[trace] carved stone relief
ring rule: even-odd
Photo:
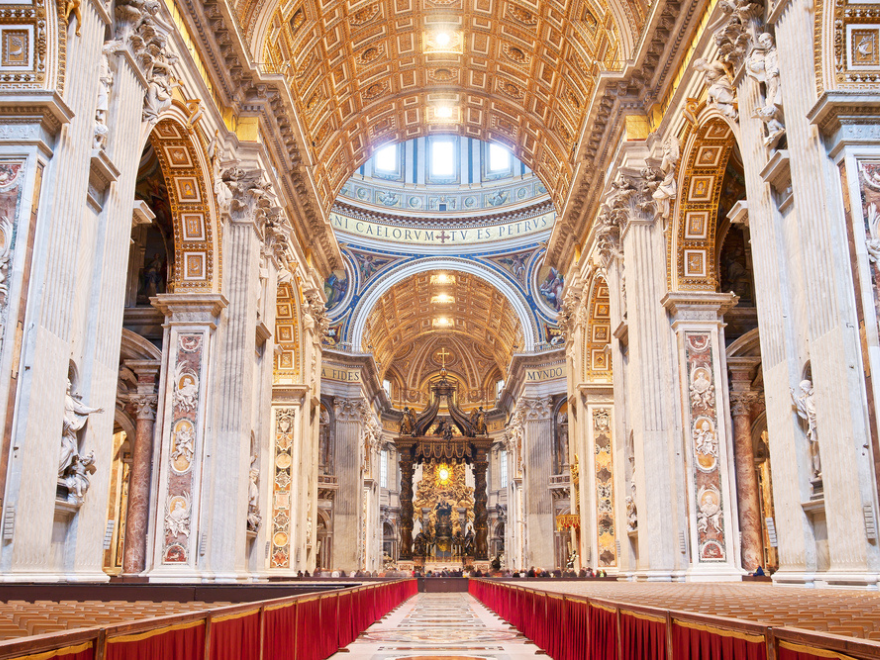
[[[718,415],[714,384],[716,367],[714,363],[711,335],[707,332],[685,332],[683,338],[688,381],[689,433],[693,455],[693,472],[695,499],[694,508],[697,520],[697,558],[701,562],[726,561],[726,546],[724,520],[724,502],[722,492],[718,430]]]
[[[296,408],[276,408],[275,413],[275,437],[273,463],[273,506],[270,568],[290,568],[292,468],[292,450],[296,412]]]
[[[613,435],[610,418],[611,408],[593,408],[592,415],[596,488],[597,525],[596,531],[598,554],[598,566],[603,567],[617,566],[617,556],[614,507],[613,466]]]
[[[188,564],[192,558],[191,533],[192,500],[195,483],[195,470],[199,448],[199,414],[201,399],[200,375],[202,368],[204,345],[204,334],[179,334],[175,354],[171,383],[171,425],[168,452],[169,469],[167,486],[162,564]]]

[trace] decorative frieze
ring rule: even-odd
[[[270,568],[290,568],[292,476],[292,452],[296,415],[296,408],[291,407],[275,408],[275,437],[273,463],[272,531],[270,561]]]
[[[192,534],[193,494],[195,487],[195,466],[200,450],[201,432],[199,414],[203,391],[201,379],[205,336],[200,333],[180,333],[178,337],[172,373],[171,392],[171,418],[170,441],[167,445],[169,469],[165,502],[162,564],[181,565],[190,563],[194,549]]]
[[[613,410],[609,407],[597,407],[592,409],[592,419],[594,451],[594,469],[596,489],[596,529],[598,566],[603,567],[617,566],[617,556],[613,476],[613,456],[611,415]]]
[[[718,432],[718,403],[715,388],[715,368],[712,346],[712,338],[709,332],[685,332],[683,336],[687,379],[689,412],[688,431],[694,466],[692,477],[694,486],[697,535],[697,557],[700,562],[727,561],[724,519],[724,500],[720,464],[720,442]]]

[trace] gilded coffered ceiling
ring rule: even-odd
[[[443,359],[437,353],[444,348],[451,354],[445,357],[447,365],[470,390],[483,390],[486,380],[496,373],[503,379],[514,351],[523,346],[523,337],[519,319],[507,298],[492,286],[476,276],[461,272],[448,273],[428,272],[415,275],[398,283],[382,296],[368,317],[362,350],[373,353],[383,377],[391,371],[411,390],[423,389],[425,379],[440,369]]]
[[[359,2],[344,0],[297,0],[275,4],[276,0],[240,0],[235,11],[255,54],[270,70],[285,74],[314,163],[313,177],[327,210],[348,178],[379,144],[435,133],[454,133],[505,144],[542,179],[559,211],[572,183],[574,151],[599,72],[619,68],[644,25],[648,4],[642,0],[553,0],[532,3],[522,0],[387,0]]]

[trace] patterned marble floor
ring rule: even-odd
[[[419,594],[408,601],[384,620],[373,625],[342,653],[332,656],[333,660],[384,660],[388,659],[413,660],[519,660],[538,656],[537,647],[467,594]]]

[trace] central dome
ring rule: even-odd
[[[424,221],[431,217],[443,222],[482,217],[487,221],[509,222],[511,212],[517,212],[526,217],[552,210],[547,190],[535,174],[511,153],[507,146],[454,135],[434,135],[397,143],[390,143],[377,148],[373,155],[344,185],[336,201],[334,211],[348,215],[354,209],[389,217],[396,216]]]

